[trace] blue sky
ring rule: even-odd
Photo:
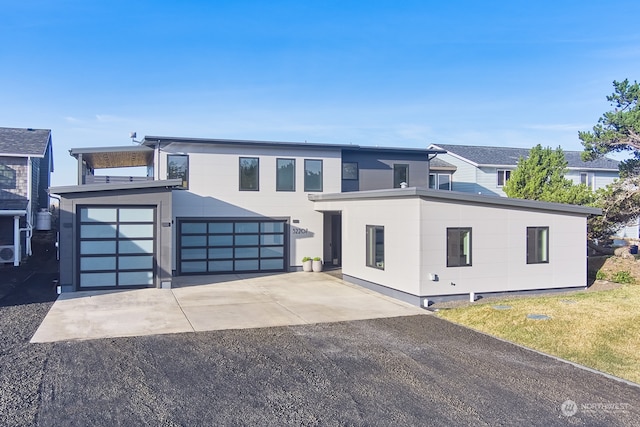
[[[404,1],[148,1],[0,1],[0,127],[52,128],[56,168],[53,185],[74,185],[76,164],[67,151],[75,147],[130,145],[129,131],[151,135],[319,142],[423,148],[432,143],[530,147],[538,143],[567,150],[581,150],[577,131],[590,129],[609,105],[604,97],[612,92],[612,80],[637,80],[640,67],[640,2],[636,1]]]

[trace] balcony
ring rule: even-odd
[[[155,149],[145,146],[121,146],[119,147],[102,147],[75,149],[70,150],[70,154],[78,160],[78,185],[111,184],[120,184],[138,182],[153,181]],[[96,171],[102,171],[104,175],[95,175]],[[109,170],[116,173],[109,173],[102,170]],[[126,176],[131,173],[136,175]]]

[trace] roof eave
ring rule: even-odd
[[[472,194],[452,191],[434,190],[416,187],[410,187],[403,189],[391,189],[340,193],[324,194],[311,194],[307,197],[312,201],[334,201],[356,199],[392,198],[399,197],[417,197],[483,204],[517,208],[542,210],[583,215],[600,215],[603,211],[598,208],[583,206],[529,200]]]

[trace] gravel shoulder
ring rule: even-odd
[[[55,298],[45,276],[35,277],[0,302],[0,367],[0,418],[6,426],[127,425],[179,426],[208,425],[572,425],[640,426],[640,388],[630,386],[444,321],[433,316],[417,316],[302,326],[211,332],[29,345],[29,340]],[[576,401],[578,412],[569,418],[561,412],[561,404],[567,400]]]

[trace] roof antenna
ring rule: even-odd
[[[132,143],[137,143],[139,144],[143,141],[139,141],[135,139],[137,137],[137,133],[134,131],[130,132],[129,135],[130,139],[131,137]]]

